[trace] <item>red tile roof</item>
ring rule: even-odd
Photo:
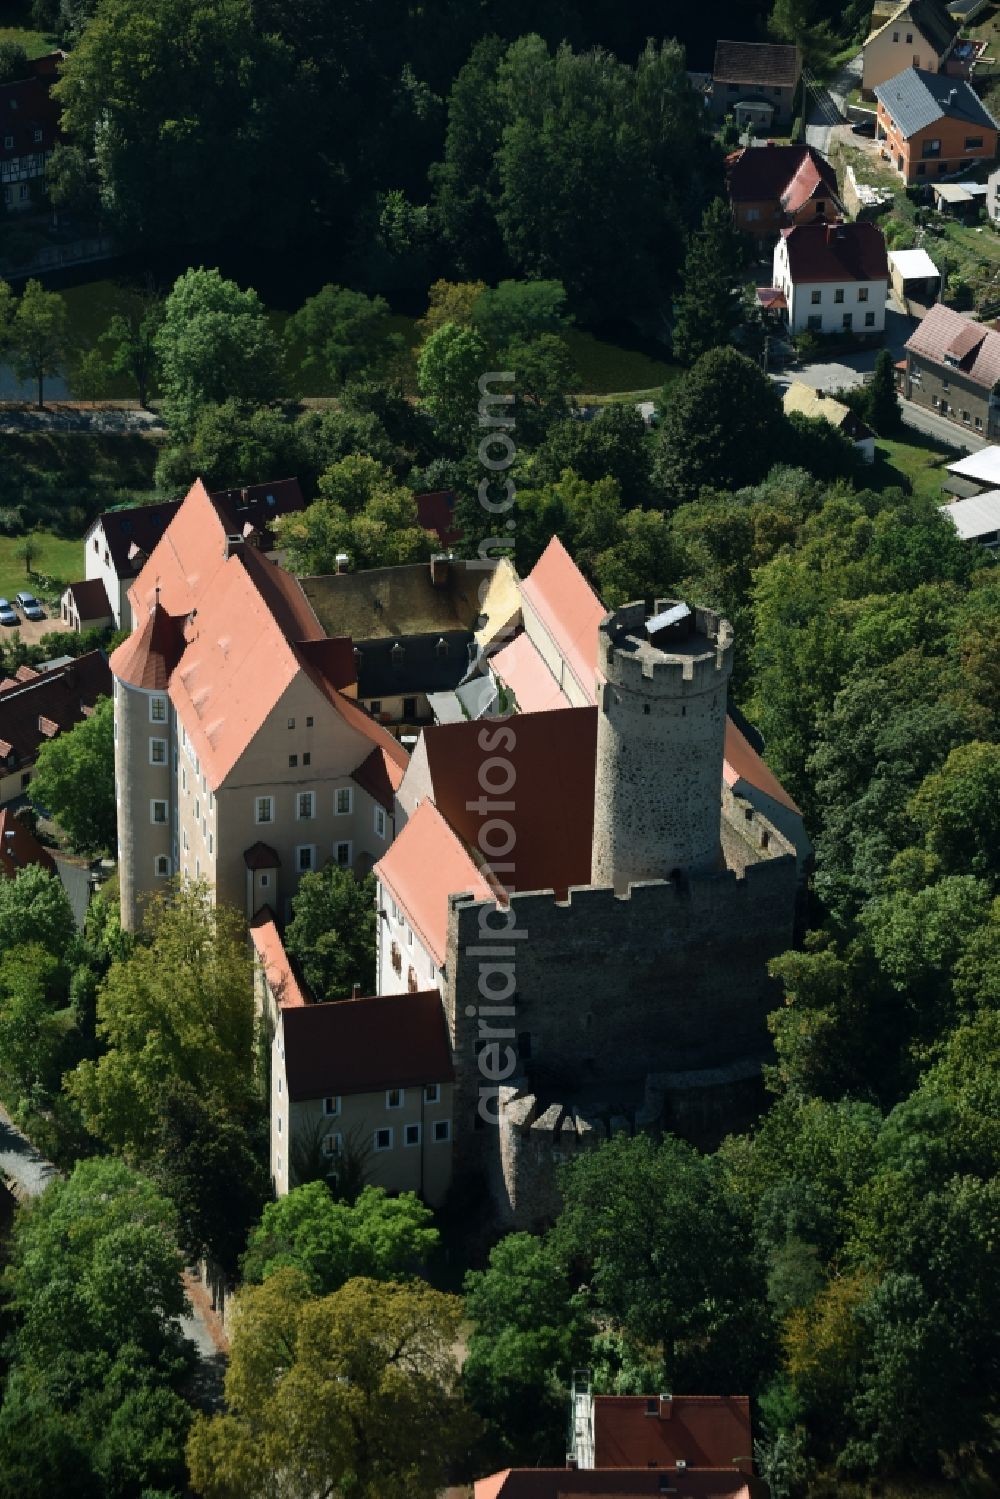
[[[451,1082],[454,1074],[441,997],[437,989],[415,993],[357,998],[281,1009],[288,1094],[293,1101],[379,1091],[389,1088]]]
[[[289,962],[273,911],[265,905],[250,922],[249,933],[256,955],[275,1000],[281,1009],[305,1007],[307,1000]],[[268,867],[275,867],[278,862],[276,854]],[[259,844],[254,848],[263,849],[265,845]]]
[[[357,686],[357,665],[353,644],[349,637],[341,637],[300,642],[297,647],[299,655],[308,666],[320,674],[330,686],[338,691]]]
[[[509,1469],[477,1481],[474,1487],[475,1499],[640,1499],[667,1494],[673,1499],[766,1499],[768,1491],[765,1485],[732,1469],[683,1471],[650,1468],[606,1470],[605,1469]]]
[[[444,547],[449,549],[461,540],[464,533],[455,525],[454,518],[455,495],[451,489],[420,494],[415,495],[419,524],[423,529],[435,531]]]
[[[366,791],[390,813],[394,811],[394,794],[401,783],[405,769],[382,745],[373,749],[371,753],[352,774],[352,779]]]
[[[798,47],[791,45],[752,43],[718,40],[712,73],[713,80],[776,87],[795,87],[801,71],[801,57]]]
[[[742,780],[774,799],[795,813],[799,813],[800,809],[778,779],[745,737],[732,718],[727,715],[723,768],[723,777],[727,785],[732,787]]]
[[[406,913],[415,933],[438,967],[444,963],[446,954],[449,896],[468,893],[479,899],[492,898],[493,892],[467,851],[431,800],[424,799],[375,868],[374,872]]]
[[[69,584],[67,591],[71,597],[82,626],[85,622],[113,618],[113,612],[107,593],[104,580],[97,578]]]
[[[523,713],[543,711],[571,706],[541,655],[527,634],[523,632],[490,659],[490,666],[498,678],[514,693],[519,710]]]
[[[608,611],[586,581],[558,537],[553,537],[531,572],[521,585],[522,597],[534,611],[589,700],[596,703],[597,627]]]
[[[747,147],[731,154],[726,161],[727,190],[731,202],[758,202],[772,200],[792,212],[807,199],[799,196],[811,182],[809,197],[822,185],[835,199],[838,194],[836,172],[812,147],[805,145],[785,145],[769,144],[765,147]]]
[[[0,874],[13,878],[20,869],[33,864],[39,865],[51,874],[56,875],[56,866],[50,854],[9,807],[0,809]]]
[[[790,273],[793,284],[812,283],[890,280],[884,234],[873,222],[861,221],[844,224],[800,224],[781,230],[787,246]]]
[[[991,389],[1000,377],[1000,334],[991,327],[974,322],[940,303],[936,303],[918,325],[905,346],[909,353],[918,355],[944,368],[957,368],[976,384]],[[952,356],[952,362],[945,358],[948,353]]]
[[[740,1466],[748,1473],[751,1469],[752,1440],[749,1401],[747,1396],[675,1396],[667,1402],[654,1397],[596,1395],[594,1401],[595,1468],[670,1467],[683,1460],[689,1467],[721,1469]]]
[[[143,624],[116,648],[110,658],[110,669],[117,678],[128,685],[146,690],[166,692],[171,674],[182,656],[185,644],[183,616],[172,616],[156,602]]]
[[[809,147],[793,175],[789,180],[781,197],[781,205],[790,215],[797,212],[814,197],[837,197],[838,191],[836,174],[831,166]]]
[[[113,683],[107,660],[101,651],[93,651],[63,666],[18,682],[0,692],[0,747],[0,754],[5,758],[13,754],[16,763],[29,764],[34,761],[39,747],[47,738],[39,724],[43,718],[52,720],[62,732],[73,727],[87,716],[99,698],[111,695]]]

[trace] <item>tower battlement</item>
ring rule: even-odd
[[[599,661],[607,682],[627,690],[659,695],[694,695],[715,689],[727,680],[731,670],[734,636],[730,622],[713,611],[699,607],[692,609],[678,600],[657,599],[654,603],[633,602],[608,615],[599,626]]]

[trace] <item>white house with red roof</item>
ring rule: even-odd
[[[808,330],[823,334],[844,334],[875,335],[883,333],[890,276],[884,233],[872,222],[860,221],[834,224],[815,223],[799,224],[783,230],[774,251],[772,285],[785,298],[787,323],[791,334]]]

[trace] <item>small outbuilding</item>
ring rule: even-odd
[[[937,300],[941,287],[941,274],[925,249],[890,251],[888,256],[892,289],[898,301],[902,304],[912,301],[923,306],[929,306]]]
[[[103,578],[92,578],[87,580],[73,583],[68,586],[61,597],[60,608],[61,618],[75,630],[80,631],[93,628],[114,627],[116,621]]]
[[[947,466],[947,472],[951,479],[961,481],[963,486],[976,485],[975,489],[966,492],[972,494],[996,490],[1000,485],[1000,445],[991,445],[969,454],[965,457]]]
[[[1000,543],[1000,490],[993,490],[971,497],[957,500],[939,507],[942,514],[946,514],[953,523],[960,538],[993,549]]]
[[[838,430],[859,450],[866,462],[873,463],[875,456],[875,435],[863,420],[845,404],[803,382],[794,381],[783,397],[783,405],[786,415],[797,413],[812,418],[818,417],[827,421]]]

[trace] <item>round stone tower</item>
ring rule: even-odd
[[[675,872],[712,871],[721,867],[720,827],[722,778],[728,682],[732,666],[733,632],[730,623],[712,611],[659,599],[651,609],[643,602],[631,603],[607,616],[599,627],[598,668],[606,680],[599,690],[592,875],[592,883],[624,893],[630,882],[668,878]]]

